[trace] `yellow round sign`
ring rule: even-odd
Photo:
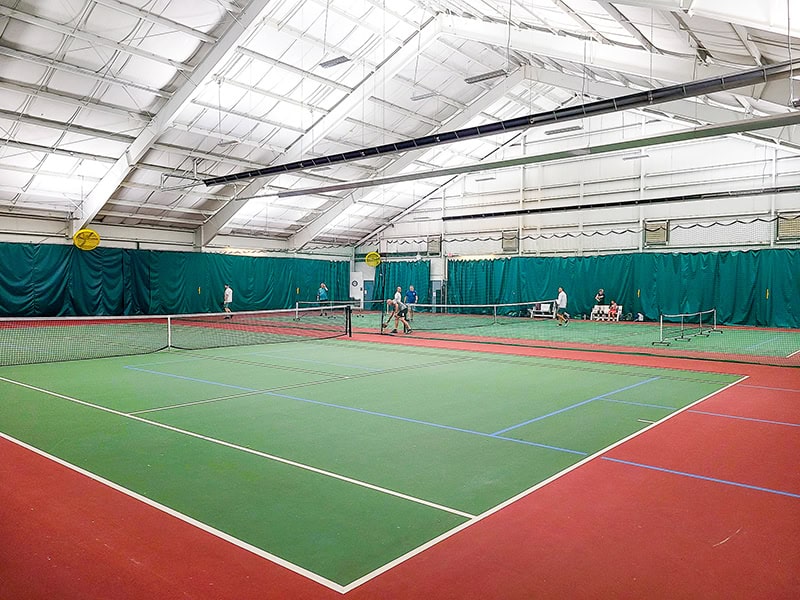
[[[365,262],[368,266],[373,267],[378,266],[381,262],[381,255],[377,252],[373,251],[368,253],[365,257]]]
[[[73,242],[75,246],[82,250],[86,250],[87,251],[95,249],[100,243],[100,237],[98,233],[91,229],[82,229],[73,234]]]

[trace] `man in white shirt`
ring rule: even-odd
[[[228,319],[232,318],[230,306],[232,303],[233,295],[233,291],[231,287],[226,283],[224,287],[223,304],[224,312],[228,313],[225,318]]]
[[[563,288],[559,286],[558,290],[557,307],[557,312],[558,326],[568,326],[569,322],[569,315],[566,311],[567,303],[567,295]]]

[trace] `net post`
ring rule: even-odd
[[[717,327],[717,311],[715,307],[713,310],[712,308],[713,322],[712,320],[713,324],[711,331],[710,329],[710,333],[722,333],[722,330]]]
[[[299,310],[300,306],[299,305],[299,301],[296,301],[295,304],[295,320],[299,320]]]
[[[692,335],[687,335],[686,322],[686,315],[681,313],[680,318],[680,336],[674,339],[676,341],[687,342],[691,341]]]
[[[658,345],[669,346],[670,342],[665,339],[664,332],[664,315],[662,312],[659,316],[659,340],[651,342],[652,346]]]
[[[167,316],[167,349],[171,349],[172,347],[172,318],[171,316]]]
[[[346,333],[347,337],[352,337],[352,314],[353,310],[350,305],[345,305],[345,325]]]

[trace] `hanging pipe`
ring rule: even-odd
[[[500,134],[506,132],[567,121],[660,104],[673,101],[766,82],[789,75],[793,68],[793,61],[786,62],[716,77],[639,92],[623,96],[591,102],[586,104],[558,109],[462,129],[440,133],[389,144],[262,168],[229,175],[203,179],[205,186],[212,186],[273,175],[372,158],[383,155],[434,147],[459,141]]]

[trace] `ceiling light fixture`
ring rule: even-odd
[[[493,176],[487,176],[485,177],[477,178],[473,181],[477,182],[481,182],[493,180],[497,179]]]
[[[553,135],[571,132],[581,130],[584,128],[580,125],[565,127],[564,128],[549,130],[544,132],[545,135]]]
[[[630,155],[622,157],[622,160],[625,161],[641,159],[649,157],[649,155],[647,154],[633,154],[635,155]]]
[[[464,81],[468,84],[472,84],[482,82],[488,80],[507,76],[507,72],[502,69],[497,70],[474,76],[465,78]]]
[[[342,55],[335,58],[324,61],[319,64],[320,67],[325,68],[330,68],[350,61],[351,59],[346,56]]]
[[[412,101],[418,101],[428,99],[440,95],[436,92],[427,92],[417,95],[413,96],[409,99]]]

